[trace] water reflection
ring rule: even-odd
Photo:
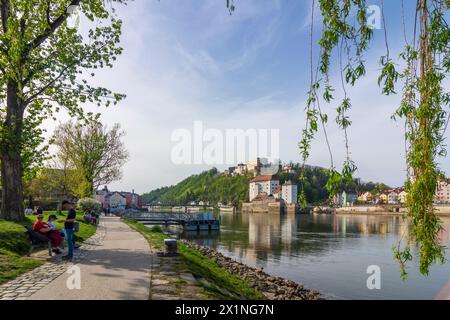
[[[339,298],[366,298],[370,299],[385,298],[421,298],[430,299],[436,296],[439,291],[450,279],[450,270],[449,265],[433,267],[429,278],[423,277],[417,273],[417,267],[412,265],[409,279],[405,284],[401,281],[398,267],[393,259],[392,248],[402,236],[407,236],[409,227],[400,216],[380,215],[288,215],[227,213],[222,215],[222,227],[219,233],[184,233],[180,236],[214,248],[227,255],[251,265],[263,267],[270,273],[292,279],[324,292],[328,297]],[[382,290],[369,291],[366,286],[366,267],[373,264],[379,265],[382,269],[383,283]],[[444,225],[440,238],[445,246],[450,246],[450,218],[442,218]]]

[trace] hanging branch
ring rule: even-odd
[[[437,164],[437,159],[446,155],[444,136],[450,122],[450,92],[444,86],[445,81],[449,81],[450,67],[450,29],[444,17],[446,8],[442,0],[417,0],[414,25],[411,44],[408,43],[405,21],[404,4],[402,0],[401,10],[405,48],[399,57],[406,63],[403,71],[399,74],[392,59],[387,34],[387,24],[382,0],[382,14],[386,50],[386,54],[380,58],[381,71],[378,78],[378,83],[384,95],[396,94],[395,87],[399,80],[403,82],[402,99],[393,119],[403,118],[405,123],[405,148],[407,167],[407,180],[404,188],[408,192],[406,217],[411,224],[406,242],[402,248],[403,237],[394,250],[394,254],[399,263],[403,279],[407,277],[406,266],[413,258],[412,246],[418,247],[421,274],[427,275],[432,264],[445,262],[444,249],[440,244],[438,235],[442,228],[440,221],[434,212],[433,201],[440,173]],[[318,0],[323,20],[322,36],[318,43],[321,50],[316,77],[314,77],[312,57],[315,0],[313,0],[310,36],[310,86],[305,110],[306,114],[306,123],[299,146],[303,162],[302,171],[310,154],[311,142],[317,132],[319,117],[322,124],[331,156],[331,172],[327,186],[331,193],[337,191],[335,187],[346,176],[350,178],[356,169],[350,159],[347,128],[352,124],[347,115],[350,104],[345,84],[354,86],[359,79],[365,75],[365,64],[363,56],[372,38],[373,33],[366,20],[366,0]],[[329,80],[330,67],[335,47],[339,49],[339,66],[341,74],[341,83],[345,98],[337,110],[337,121],[345,136],[346,159],[342,173],[336,172],[325,128],[327,118],[320,107],[319,100],[320,85],[318,79],[319,74],[324,78],[324,85],[321,94],[325,102],[329,103],[334,99],[332,94],[334,90]],[[352,11],[356,11],[356,22],[352,25],[347,22]],[[344,43],[347,52],[347,61],[345,68],[342,60]],[[304,198],[304,190],[299,198]],[[304,177],[302,172],[302,185]]]

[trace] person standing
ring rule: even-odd
[[[73,203],[66,200],[65,199],[62,203],[62,207],[63,209],[68,211],[66,218],[64,222],[64,226],[68,247],[68,254],[62,257],[64,259],[70,260],[73,258],[74,244],[74,231],[76,216],[76,210],[74,209],[74,205]]]

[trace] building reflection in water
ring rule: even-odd
[[[248,263],[254,265],[265,266],[268,260],[276,263],[282,259],[287,260],[323,255],[345,249],[350,243],[345,239],[356,239],[377,235],[374,239],[382,238],[387,240],[388,248],[400,238],[405,238],[409,231],[409,225],[401,216],[383,215],[334,215],[254,214],[229,213],[221,215],[223,225],[220,232],[184,233],[182,237],[196,241],[200,244],[223,250],[238,260],[244,260]],[[442,218],[445,227],[440,233],[440,239],[444,242],[450,242],[450,218]]]
[[[409,224],[401,216],[385,215],[282,215],[229,213],[222,215],[222,227],[219,233],[204,233],[182,234],[181,236],[218,249],[226,255],[253,266],[262,267],[269,273],[286,277],[339,296],[353,298],[374,298],[373,294],[360,286],[360,282],[356,281],[354,275],[361,271],[365,277],[366,267],[375,261],[383,265],[383,276],[389,288],[383,291],[383,298],[414,298],[447,297],[450,289],[449,279],[448,266],[435,266],[431,281],[425,281],[417,274],[405,285],[400,279],[398,266],[392,255],[392,246],[402,238],[405,239],[409,231]],[[440,233],[440,238],[446,247],[450,247],[450,217],[441,217],[444,228]],[[445,258],[450,259],[450,251]],[[365,284],[366,277],[361,282]]]

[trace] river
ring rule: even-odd
[[[401,281],[399,268],[393,257],[392,246],[396,245],[401,235],[407,232],[408,226],[400,216],[382,215],[274,215],[260,214],[222,213],[222,226],[220,232],[182,233],[178,236],[213,248],[230,257],[252,266],[263,267],[267,273],[296,281],[311,289],[318,290],[327,299],[434,299],[443,288],[450,286],[450,264],[433,266],[428,277],[420,275],[416,261],[409,265],[409,275],[406,281]],[[368,273],[367,268],[374,265],[379,266],[381,273],[381,288],[369,290],[367,286]],[[443,245],[450,247],[450,218],[443,216],[444,230],[440,235]],[[445,256],[450,260],[450,251]]]

